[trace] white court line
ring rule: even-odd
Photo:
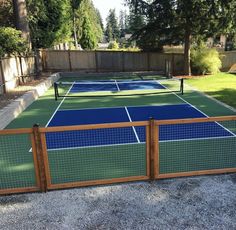
[[[60,103],[56,109],[51,117],[47,123],[45,127],[48,127],[49,124],[57,112],[64,101],[65,101],[66,97],[69,93],[73,86],[75,82],[73,82],[73,83],[67,92],[65,96]]]
[[[205,137],[201,138],[194,138],[184,139],[168,140],[158,141],[161,143],[170,142],[174,142],[189,141],[193,141],[202,140],[206,140],[221,139],[227,139],[231,138],[235,139],[235,137],[233,136],[222,136],[218,137],[211,137],[203,138]]]
[[[206,117],[209,118],[209,116],[205,113],[200,110],[196,107],[184,99],[174,92],[170,90],[165,86],[160,83],[158,84],[160,84],[165,88],[171,92],[173,94],[186,103],[199,112]],[[214,123],[218,124],[218,125],[228,132],[234,136],[236,136],[236,134],[231,131],[219,123],[215,121]]]
[[[117,80],[115,80],[115,81],[118,91],[121,91],[118,85]]]
[[[49,124],[55,115],[56,113],[59,109],[63,102],[64,102],[66,98],[65,96],[58,106],[54,112],[49,120],[45,126],[46,127],[48,127]],[[67,92],[66,95],[67,96],[72,88],[74,84],[74,82]],[[32,152],[32,148],[28,151],[31,152]]]
[[[138,136],[134,126],[132,126],[134,133],[138,142],[139,144],[140,142],[140,140]],[[132,122],[132,120],[128,111],[127,107],[125,105],[125,109],[130,122]]]
[[[76,147],[62,148],[48,149],[48,151],[64,150],[73,150],[80,149],[91,148],[106,147],[118,146],[127,145],[143,144],[146,144],[146,142],[142,142],[136,143],[138,142],[134,142],[132,143],[128,143],[112,144],[106,144],[108,145],[104,144],[102,145],[86,146]]]

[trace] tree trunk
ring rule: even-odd
[[[28,44],[28,47],[31,48],[30,31],[28,22],[27,18],[27,14],[26,1],[24,0],[13,0],[13,6],[15,18],[15,24],[17,29],[22,31],[22,37],[25,38]]]
[[[75,48],[78,49],[78,40],[77,36],[76,23],[75,10],[73,10],[73,30],[74,36]]]
[[[184,74],[188,76],[191,76],[191,72],[190,57],[191,40],[191,35],[190,30],[187,29],[185,33],[185,39],[184,56]]]

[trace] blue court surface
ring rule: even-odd
[[[192,118],[198,118],[205,117],[205,115],[190,105],[186,104],[181,104],[177,105],[152,106],[130,107],[106,108],[75,110],[65,110],[57,111],[56,113],[50,121],[47,127],[80,125],[93,124],[98,124],[137,121],[146,121],[151,117],[157,120],[179,119]],[[76,131],[72,131],[49,133],[46,134],[47,145],[49,150],[56,149],[63,149],[100,146],[124,144],[133,144],[145,142],[145,127],[127,127],[125,128],[114,128]],[[160,128],[160,141],[169,141],[192,140],[198,139],[221,138],[232,137],[234,134],[216,122],[208,122],[206,123],[178,124],[179,125],[162,125]]]
[[[70,93],[89,92],[106,91],[110,91],[115,92],[129,90],[144,90],[161,89],[165,89],[165,87],[156,81],[154,80],[140,81],[131,80],[127,81],[110,81],[106,82],[101,81],[93,82],[74,82],[70,90]]]

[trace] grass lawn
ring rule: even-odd
[[[217,74],[204,77],[201,77],[192,79],[188,79],[186,82],[191,86],[217,99],[218,100],[223,102],[235,108],[236,108],[236,75],[221,72]]]

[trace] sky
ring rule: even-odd
[[[105,24],[105,21],[109,11],[109,9],[116,9],[116,14],[118,18],[120,10],[129,9],[123,5],[124,1],[125,0],[93,0],[94,5],[100,12],[103,19],[103,23]]]

